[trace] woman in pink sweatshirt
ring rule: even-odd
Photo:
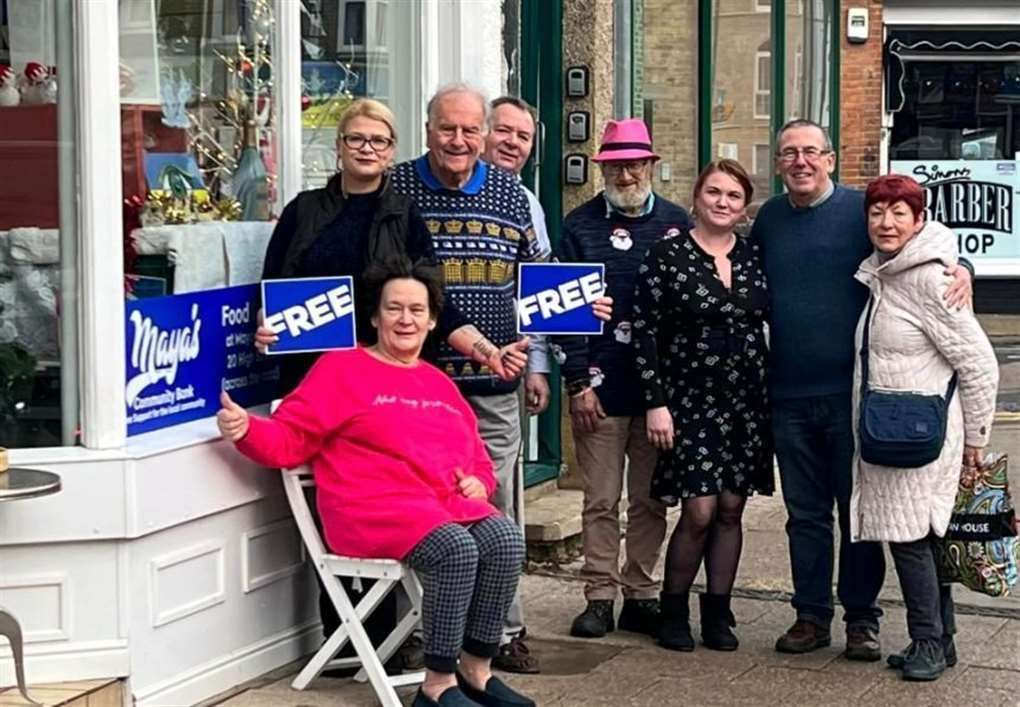
[[[505,615],[516,588],[525,552],[520,529],[488,502],[496,481],[472,410],[445,373],[418,358],[426,337],[435,324],[443,301],[440,280],[434,269],[402,259],[368,269],[362,282],[378,341],[367,347],[324,354],[269,419],[249,414],[223,393],[218,421],[222,435],[247,456],[265,466],[290,468],[309,461],[315,474],[318,506],[328,546],[339,555],[400,559],[415,569],[422,583],[426,679],[413,705],[528,707],[535,703],[492,676],[489,663],[498,650]]]

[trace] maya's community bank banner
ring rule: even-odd
[[[356,344],[355,313],[353,279],[348,276],[270,280],[262,281],[262,298],[264,313],[264,324],[277,335],[278,341],[267,349],[269,354],[309,352],[353,348]]]
[[[601,334],[603,322],[595,317],[591,304],[604,293],[604,264],[584,264],[534,263],[520,265],[517,302],[518,314],[518,332],[522,334]]]
[[[256,356],[254,338],[259,300],[258,284],[219,289],[126,302],[126,350],[127,362],[126,399],[129,436],[135,435],[215,415],[219,407],[219,391],[226,390],[237,403],[245,407],[265,403],[272,399],[279,371],[275,361]]]
[[[970,259],[997,258],[1020,259],[1020,214],[1016,213],[1020,197],[1020,161],[989,161],[930,160],[926,161],[891,161],[891,172],[912,176],[926,191],[927,218],[941,223],[953,229],[958,235],[960,253]]]

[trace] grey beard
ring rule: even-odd
[[[645,204],[651,193],[651,184],[646,184],[636,189],[629,189],[625,191],[621,191],[611,184],[606,183],[605,188],[606,197],[610,204],[616,208],[625,211],[638,209]]]

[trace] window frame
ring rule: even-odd
[[[754,101],[752,110],[754,119],[771,119],[773,71],[773,51],[759,50],[755,53],[755,60],[753,82]],[[762,97],[770,109],[764,113],[759,112],[759,101]],[[770,83],[769,88],[763,90],[761,86],[763,74]],[[768,59],[768,67],[763,73],[761,64],[763,59]]]

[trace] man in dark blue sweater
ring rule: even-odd
[[[635,119],[609,122],[596,161],[601,163],[606,190],[570,213],[563,222],[561,239],[553,256],[561,262],[604,263],[607,293],[614,301],[612,317],[601,336],[564,337],[554,340],[561,352],[562,371],[570,399],[570,412],[578,461],[584,478],[583,541],[585,561],[582,571],[587,608],[572,623],[571,635],[582,637],[600,637],[615,629],[613,605],[621,588],[624,600],[619,628],[658,636],[659,612],[659,586],[652,574],[665,534],[665,506],[649,497],[650,481],[658,455],[645,434],[645,412],[631,342],[631,311],[637,271],[648,248],[658,240],[678,235],[690,226],[688,212],[651,191],[651,177],[655,156],[644,122]],[[619,508],[626,460],[628,459],[628,524],[626,534],[626,563],[619,569],[620,545]]]
[[[854,331],[869,293],[853,278],[859,264],[870,252],[862,193],[835,184],[831,179],[836,160],[829,138],[821,127],[808,120],[792,120],[778,132],[776,166],[788,193],[773,197],[759,210],[751,235],[761,246],[770,291],[770,379],[773,431],[788,519],[787,525],[797,621],[776,643],[777,652],[806,653],[831,644],[830,625],[834,612],[831,586],[834,561],[833,504],[839,512],[840,544],[837,590],[847,626],[846,658],[869,661],[880,659],[878,596],[885,574],[884,554],[879,543],[850,543],[849,505],[852,482],[853,439],[851,397],[855,352]],[[954,303],[965,303],[970,297],[970,274],[958,266],[953,274],[957,280],[946,294]]]

